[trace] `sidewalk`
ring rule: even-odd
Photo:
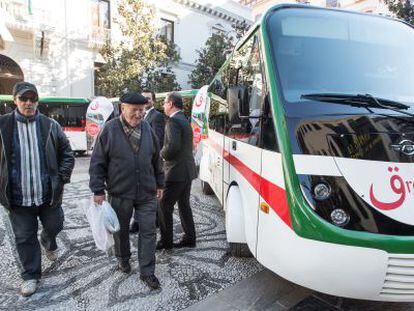
[[[272,310],[276,311],[283,310],[288,310],[312,294],[312,291],[294,284],[274,274],[266,269],[254,275],[239,282],[233,286],[229,287],[186,309],[186,311],[203,311],[207,310],[211,311],[244,310]]]

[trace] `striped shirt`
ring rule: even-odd
[[[38,139],[37,122],[33,121],[25,120],[27,122],[23,122],[17,117],[17,130],[19,142],[20,163],[15,163],[20,166],[20,183],[22,195],[22,206],[32,206],[34,205],[39,206],[43,204],[44,197],[41,170],[41,161],[39,148],[40,146]]]

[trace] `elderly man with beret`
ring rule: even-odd
[[[158,289],[161,285],[154,274],[155,264],[156,229],[155,225],[157,205],[157,199],[161,198],[164,185],[164,178],[160,156],[159,142],[150,125],[144,119],[146,98],[137,92],[128,92],[120,97],[121,107],[122,112],[119,118],[115,118],[107,123],[98,137],[92,154],[89,171],[90,177],[90,188],[94,195],[95,203],[101,205],[108,194],[108,200],[117,214],[121,227],[120,231],[114,234],[115,246],[115,254],[118,259],[118,269],[125,273],[129,273],[131,269],[129,261],[131,255],[129,237],[129,223],[134,209],[138,220],[140,229],[138,241],[138,258],[140,270],[140,277],[151,289]]]

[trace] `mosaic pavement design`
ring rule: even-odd
[[[87,221],[78,202],[90,197],[87,174],[75,174],[72,183],[66,186],[63,206],[65,213],[65,229],[58,235],[59,259],[51,264],[43,255],[43,276],[38,292],[31,297],[24,298],[17,294],[21,283],[17,258],[11,238],[11,230],[6,213],[1,207],[0,228],[0,310],[156,310],[180,310],[206,298],[206,297],[262,270],[262,266],[255,259],[243,259],[230,257],[227,251],[228,247],[225,236],[224,214],[216,199],[212,196],[200,195],[199,180],[195,181],[191,200],[197,231],[197,248],[193,249],[186,248],[169,251],[157,251],[156,275],[160,279],[162,290],[152,291],[139,279],[137,256],[137,235],[132,236],[132,274],[126,275],[116,270],[116,259],[98,251],[95,247]],[[178,240],[182,233],[178,214],[174,214],[175,234]]]

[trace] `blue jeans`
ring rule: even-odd
[[[41,279],[41,252],[38,237],[38,217],[42,223],[43,229],[41,236],[41,243],[47,250],[52,251],[57,250],[56,238],[57,234],[63,229],[64,215],[61,207],[55,208],[51,208],[48,204],[37,207],[13,207],[10,212],[9,216],[14,233],[17,251],[23,268],[21,275],[24,280],[37,279]]]

